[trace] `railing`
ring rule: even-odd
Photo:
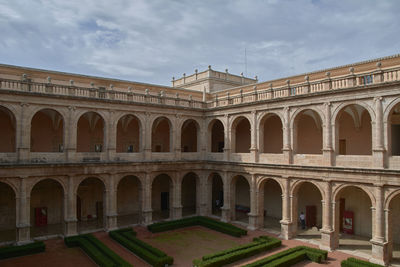
[[[309,81],[307,75],[305,82],[293,84],[288,80],[286,85],[275,87],[271,84],[266,89],[267,83],[264,83],[243,87],[246,91],[241,90],[233,95],[229,95],[230,90],[226,90],[223,97],[219,96],[220,93],[211,94],[212,99],[205,102],[189,98],[187,99],[176,97],[165,96],[161,91],[158,95],[151,94],[148,90],[144,93],[132,92],[125,92],[113,90],[107,90],[103,88],[89,88],[72,85],[68,86],[49,83],[39,83],[35,82],[5,79],[0,79],[0,89],[37,93],[72,96],[96,99],[102,99],[113,100],[136,103],[146,103],[199,109],[229,106],[272,99],[276,99],[301,95],[311,94],[325,91],[345,89],[355,87],[376,85],[376,84],[400,81],[400,67],[388,69],[379,69],[369,72],[354,74],[352,71],[350,75],[331,78],[329,72],[325,79],[314,81]],[[257,86],[265,88],[258,89]],[[237,91],[238,88],[232,90]]]
[[[400,67],[382,70],[383,69],[379,69],[369,72],[356,74],[352,73],[349,75],[331,78],[330,73],[326,73],[327,77],[324,79],[316,81],[308,81],[308,77],[306,75],[306,81],[301,83],[291,84],[289,80],[282,86],[274,87],[270,84],[264,83],[256,85],[243,87],[237,94],[229,95],[229,91],[223,93],[225,96],[220,96],[222,92],[213,94],[213,100],[207,101],[206,108],[220,107],[265,100],[289,97],[299,95],[311,94],[325,91],[345,89],[355,87],[377,85],[375,84],[400,81]],[[264,88],[258,89],[257,86],[268,86],[268,88]],[[248,92],[243,92],[244,88]]]

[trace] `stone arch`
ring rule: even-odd
[[[142,206],[143,198],[143,186],[140,178],[134,175],[125,175],[120,177],[116,183],[117,214],[117,222],[118,226],[125,226],[140,223],[141,219]]]
[[[231,212],[231,220],[239,220],[248,223],[248,214],[250,211],[250,197],[251,179],[248,178],[247,175],[238,174],[238,175],[231,176],[229,183],[230,187],[231,199],[231,206],[230,204]]]
[[[30,146],[30,152],[63,152],[64,148],[64,143],[65,122],[64,118],[62,114],[56,110],[51,108],[45,108],[39,110],[32,116],[30,126],[31,128],[30,133],[31,137]]]
[[[218,172],[213,171],[208,175],[207,180],[207,194],[208,206],[207,204],[208,209],[207,213],[211,215],[219,216],[220,218],[221,214],[221,208],[224,204],[224,180],[222,175]]]
[[[199,213],[200,193],[199,189],[200,185],[200,179],[198,175],[194,172],[190,171],[183,176],[180,182],[181,184],[181,199],[182,211],[182,215],[185,216],[191,215]]]
[[[141,139],[143,141],[142,132],[142,124],[140,119],[135,115],[129,113],[127,114],[121,115],[117,121],[116,144],[116,153],[126,152],[130,153],[137,152],[135,153],[142,151]]]
[[[16,204],[17,192],[12,184],[11,184],[6,181],[0,181],[0,208],[1,212],[0,221],[0,242],[7,242],[15,240],[16,218],[16,209],[17,211]]]
[[[283,119],[278,113],[274,112],[269,112],[262,115],[259,125],[259,149],[260,153],[282,153],[283,143]]]
[[[175,180],[171,176],[166,173],[160,173],[153,176],[151,180],[151,185],[152,190],[151,199],[153,214],[152,213],[153,220],[167,219],[172,217],[173,191]]]
[[[156,118],[155,118],[152,123],[151,141],[152,152],[171,152],[172,147],[173,143],[173,126],[170,119],[164,116],[160,116]]]
[[[259,227],[264,228],[280,231],[281,227],[280,221],[282,218],[282,195],[284,191],[283,185],[280,180],[273,177],[262,177],[257,181],[258,197],[258,205],[257,205],[259,217],[257,223]]]
[[[59,179],[47,178],[37,180],[30,189],[30,224],[32,225],[31,236],[34,237],[46,235],[61,234],[63,233],[63,229],[65,206],[65,188],[63,184]]]
[[[400,195],[400,189],[396,189],[398,190],[395,190],[391,192],[387,195],[385,199],[384,206],[385,209],[389,209],[389,206],[393,198],[398,197],[396,196]]]
[[[251,123],[249,119],[245,116],[238,116],[232,120],[231,129],[231,148],[233,153],[250,153],[251,141]]]
[[[92,111],[88,111],[79,116],[77,123],[77,152],[103,152],[104,148],[106,133],[106,122],[103,117],[97,112]]]
[[[293,114],[292,125],[292,135],[294,154],[322,154],[323,142],[323,117],[320,112],[316,109],[312,108],[303,108],[298,110]]]
[[[60,177],[54,176],[56,177],[39,177],[27,180],[27,186],[26,191],[27,189],[27,195],[30,195],[32,190],[36,184],[37,184],[44,180],[52,180],[56,182],[60,185],[62,189],[64,194],[67,192],[67,187],[65,179],[62,178],[64,177]]]
[[[0,153],[7,152],[16,152],[16,136],[17,122],[15,116],[15,112],[11,111],[9,108],[4,105],[0,105],[0,125],[1,129],[0,142]]]
[[[347,187],[356,187],[360,189],[368,195],[370,200],[373,207],[375,207],[375,197],[373,193],[368,187],[362,185],[349,183],[345,183],[347,184],[342,184],[336,187],[332,190],[332,198],[334,201],[337,200],[337,197],[341,190],[345,189]]]
[[[384,208],[385,206],[386,219],[385,217],[386,225],[386,232],[385,236],[388,243],[388,255],[391,262],[394,257],[397,262],[399,260],[399,256],[398,250],[399,252],[400,236],[400,228],[397,222],[399,221],[400,217],[400,190],[398,189],[389,194],[385,199],[385,203]],[[396,253],[393,252],[396,251]]]
[[[400,143],[398,140],[400,137],[400,98],[397,98],[391,102],[387,107],[384,113],[384,117],[383,121],[386,126],[384,130],[387,137],[387,146],[388,154],[392,156],[400,156]]]
[[[182,123],[181,128],[181,151],[184,152],[199,152],[199,147],[200,125],[196,120],[192,119],[187,119]]]
[[[338,109],[335,115],[335,149],[338,154],[345,155],[347,154],[352,155],[372,155],[372,131],[371,114],[369,110],[360,104],[349,104],[347,105],[341,105],[341,109]]]
[[[226,128],[221,120],[217,119],[212,119],[208,124],[208,151],[213,152],[220,152],[220,153],[224,152],[225,142],[225,130]]]

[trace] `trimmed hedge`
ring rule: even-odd
[[[244,267],[262,267],[266,266],[271,267],[285,267],[293,265],[307,259],[317,263],[322,263],[320,262],[326,261],[328,252],[324,250],[317,249],[304,246],[298,246],[283,251],[247,265]]]
[[[345,260],[342,261],[341,264],[342,267],[385,267],[382,265],[376,264],[366,261],[350,257]]]
[[[127,228],[119,230],[109,232],[110,237],[141,258],[147,262],[151,265],[155,267],[163,267],[166,265],[173,265],[173,258],[167,255],[163,252],[158,249],[153,247],[146,243],[136,237],[136,233],[130,228]]]
[[[0,259],[4,259],[8,258],[21,256],[39,253],[45,251],[45,246],[44,242],[40,241],[41,242],[36,242],[24,245],[18,246],[8,246],[0,248]]]
[[[186,218],[177,220],[157,223],[152,224],[147,227],[149,231],[154,232],[152,233],[160,232],[177,229],[185,227],[193,226],[198,225],[214,230],[227,234],[232,236],[239,237],[243,235],[247,235],[247,231],[231,224],[222,222],[209,218],[201,216],[196,216],[194,217]]]
[[[245,258],[250,257],[259,253],[270,250],[277,247],[281,246],[281,240],[271,237],[265,236],[261,236],[258,238],[254,238],[251,243],[235,247],[231,249],[225,250],[212,254],[203,256],[202,259],[195,259],[193,262],[193,266],[200,267],[212,267],[226,265]]]
[[[91,234],[85,234],[83,235],[74,236],[70,237],[66,237],[64,240],[65,244],[69,247],[79,247],[86,252],[86,254],[94,260],[99,266],[104,267],[112,267],[121,266],[126,267],[133,266],[127,262]]]

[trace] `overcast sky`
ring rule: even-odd
[[[260,81],[272,79],[400,53],[400,0],[356,0],[352,1],[312,0],[217,1],[213,0],[186,1],[180,0],[27,0],[0,0],[0,63],[144,82],[169,85],[172,76],[179,77],[184,73],[191,74],[195,69],[204,70],[211,64],[213,69],[223,71],[227,68],[234,74],[246,73],[245,62],[245,48],[247,52],[247,75],[251,77],[258,75]]]

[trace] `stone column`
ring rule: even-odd
[[[229,126],[229,117],[226,113],[224,117],[225,121],[224,140],[224,161],[228,161],[230,160],[231,146],[231,130]]]
[[[372,142],[374,143],[372,145],[373,149],[373,166],[377,168],[384,168],[385,166],[385,149],[383,143],[383,114],[382,101],[382,97],[376,97],[374,98],[375,106],[375,110],[376,118],[375,123],[373,123],[374,134],[373,137],[374,137]]]
[[[326,102],[325,104],[324,102],[325,114],[325,122],[323,126],[323,155],[324,165],[327,166],[333,166],[334,152],[332,144],[332,138],[331,117],[331,104],[330,102]]]
[[[151,145],[152,139],[152,131],[151,118],[151,114],[148,112],[146,112],[144,125],[143,129],[142,134],[144,141],[144,159],[147,160],[151,160],[152,152],[152,143]]]
[[[208,143],[207,132],[207,126],[205,122],[206,118],[204,116],[202,119],[202,123],[199,133],[200,131],[200,138],[198,138],[198,144],[197,144],[200,154],[201,159],[206,160],[207,147]]]
[[[30,196],[27,195],[26,182],[27,177],[21,177],[20,181],[20,185],[19,196],[17,199],[17,203],[19,204],[18,212],[19,210],[19,216],[17,216],[18,219],[16,227],[17,227],[17,236],[16,240],[18,244],[25,244],[30,242]]]
[[[324,200],[322,200],[323,208],[323,216],[322,218],[323,222],[323,227],[321,230],[321,241],[320,248],[323,249],[330,251],[334,250],[336,247],[337,242],[335,241],[335,237],[333,228],[332,223],[332,212],[333,214],[332,207],[332,185],[330,181],[326,181],[325,184],[325,193]]]
[[[251,145],[250,149],[251,157],[252,161],[257,162],[259,161],[259,156],[257,143],[258,131],[257,119],[257,115],[256,111],[253,110],[251,114],[252,114],[252,118],[251,137]]]
[[[181,139],[181,127],[177,127],[180,125],[180,116],[178,115],[176,115],[175,121],[172,134],[173,138],[172,137],[173,151],[171,152],[174,152],[175,156],[174,155],[175,160],[181,160],[182,156]]]
[[[384,205],[383,187],[379,185],[375,187],[375,196],[376,200],[375,211],[375,215],[372,219],[376,221],[373,224],[375,231],[373,231],[373,237],[370,242],[372,243],[372,257],[370,261],[376,263],[384,265],[388,263],[389,258],[388,253],[388,244],[385,240],[385,228],[384,230],[385,222],[385,218],[383,205]]]
[[[231,194],[230,189],[231,189],[230,185],[230,181],[229,177],[228,172],[224,171],[223,174],[222,181],[223,179],[223,194],[224,200],[223,207],[221,207],[222,214],[221,216],[221,220],[225,222],[229,222],[231,218],[231,206],[230,208]]]
[[[67,197],[67,203],[66,207],[67,211],[66,213],[65,224],[64,235],[66,236],[70,236],[77,235],[77,225],[78,219],[77,221],[76,200],[77,200],[76,193],[74,190],[74,180],[72,176],[68,176]]]
[[[64,130],[65,132],[65,136],[64,140],[65,140],[64,148],[66,157],[66,161],[70,162],[74,162],[75,160],[76,153],[77,139],[77,126],[76,124],[77,122],[75,118],[75,113],[76,107],[72,106],[67,107],[69,111],[68,113],[68,117],[66,121],[66,126]]]
[[[258,227],[259,216],[258,203],[258,194],[257,181],[257,177],[255,174],[251,174],[250,195],[250,213],[248,213],[249,219],[248,229],[253,230],[257,229]]]
[[[203,171],[200,175],[199,178],[199,187],[195,189],[197,190],[196,195],[199,196],[198,198],[200,202],[199,205],[199,215],[203,216],[207,216],[208,210],[208,194],[212,192],[208,192],[207,173]]]
[[[152,223],[152,194],[151,196],[152,191],[152,187],[151,174],[148,172],[146,172],[143,187],[143,197],[142,206],[143,222],[141,222],[145,225],[148,225]]]
[[[283,129],[283,147],[282,151],[284,156],[284,163],[288,164],[292,164],[292,153],[291,140],[290,135],[291,137],[290,118],[290,108],[285,106],[284,110],[284,114]]]
[[[115,121],[114,117],[114,113],[113,111],[109,111],[108,129],[108,133],[106,141],[107,142],[106,146],[107,150],[107,157],[109,161],[113,161],[116,154],[116,145],[117,127],[118,121]]]
[[[181,191],[182,179],[181,174],[180,172],[176,172],[174,182],[173,181],[172,200],[173,205],[172,208],[172,219],[174,219],[174,220],[182,218],[182,212],[181,195]]]
[[[108,188],[106,188],[106,228],[108,232],[117,228],[117,194],[114,181],[115,179],[115,175],[110,175],[109,177],[109,181]]]
[[[290,181],[288,177],[283,178],[283,182],[282,203],[282,220],[280,221],[281,225],[281,233],[280,237],[285,240],[291,239],[293,237],[292,234],[292,227],[291,212],[291,208],[290,187]]]
[[[29,104],[27,103],[21,103],[20,105],[21,107],[20,118],[19,122],[16,127],[17,131],[16,130],[17,140],[17,153],[18,161],[21,162],[28,162],[30,158],[30,123],[27,118],[28,116],[28,110]]]

